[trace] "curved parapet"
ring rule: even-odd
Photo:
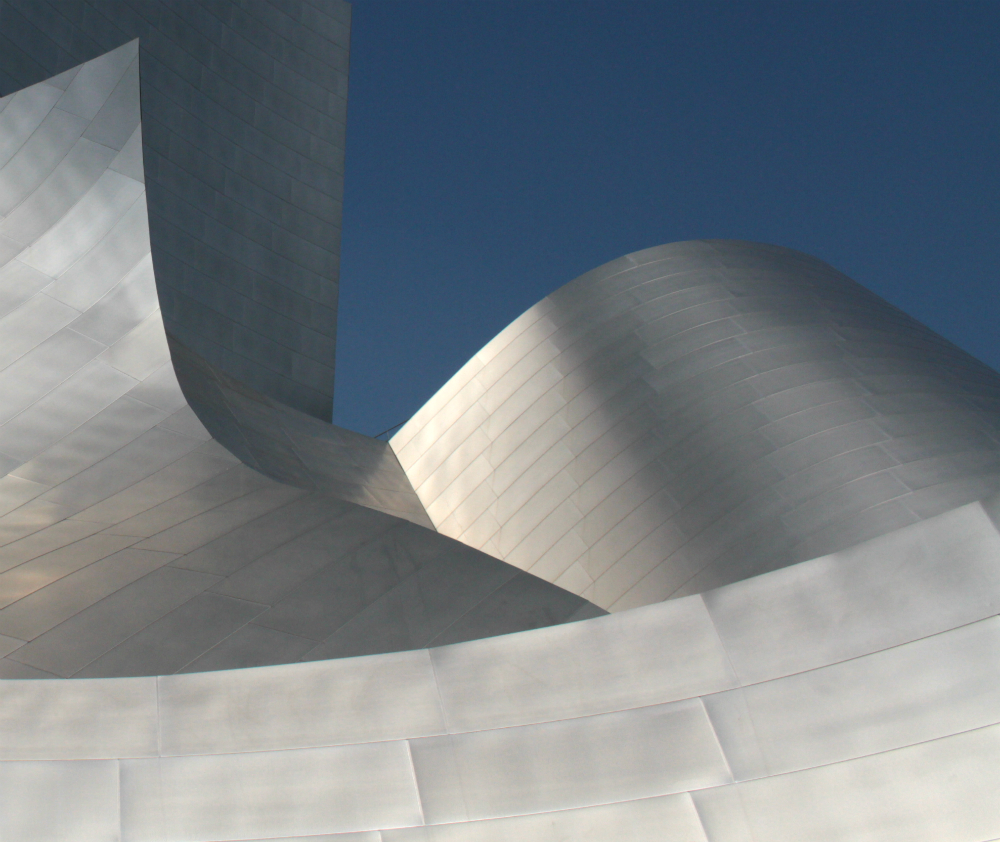
[[[729,241],[703,241],[663,246],[623,257],[566,285],[521,316],[469,362],[390,441],[438,531],[565,587],[613,611],[702,591],[842,549],[1000,490],[1000,375],[824,263],[788,249]]]
[[[173,362],[159,306],[149,234],[137,92],[131,81],[132,107],[117,92],[137,67],[137,43],[131,42],[64,77],[26,89],[5,100],[0,111],[0,494],[0,677],[32,677],[161,674],[407,649],[533,627],[601,613],[580,598],[435,533],[387,444],[330,425],[257,393],[175,342]]]
[[[183,842],[292,838],[376,842],[628,841],[633,842],[799,842],[803,840],[905,842],[980,842],[1000,838],[996,794],[1000,781],[1000,535],[995,524],[1000,500],[967,505],[837,553],[704,593],[583,622],[426,650],[313,663],[167,677],[50,682],[0,681],[0,830],[15,839],[118,839]]]
[[[151,0],[0,0],[0,96],[48,79],[77,95],[71,113],[91,120],[99,103],[106,110],[96,142],[113,146],[129,137],[128,124],[137,120],[141,75],[142,141],[149,201],[150,234],[164,321],[170,333],[222,371],[271,398],[326,421],[331,419],[339,264],[350,13],[349,3],[269,0],[212,3]],[[93,59],[140,38],[139,63],[91,65]],[[75,78],[83,61],[90,70]]]

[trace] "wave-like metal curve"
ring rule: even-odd
[[[527,311],[462,368],[390,441],[437,529],[615,611],[695,593],[845,548],[1000,490],[1000,375],[821,261],[785,248],[730,241],[701,241],[661,246],[621,258],[579,277]]]

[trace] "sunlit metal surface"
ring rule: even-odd
[[[0,777],[19,801],[0,818],[23,839],[236,840],[288,837],[398,840],[611,839],[689,839],[716,842],[878,839],[890,842],[982,842],[1000,835],[996,796],[1000,780],[1000,535],[989,511],[1000,511],[1000,498],[964,506],[842,551],[705,593],[581,622],[419,651],[158,678],[0,682]],[[56,797],[66,808],[59,816],[41,808]]]
[[[163,200],[145,189],[138,83],[168,47],[145,48],[149,31],[103,55],[82,34],[72,49],[95,52],[86,64],[0,100],[0,840],[35,842],[562,842],[663,842],[996,842],[1000,837],[1000,505],[996,484],[998,376],[817,261],[776,247],[720,242],[676,244],[623,258],[557,291],[493,341],[394,438],[392,446],[329,425],[286,404],[270,379],[245,378],[190,339],[197,317],[167,334],[159,305],[176,252],[151,241],[146,217]],[[183,5],[110,0],[52,6],[54,29],[108,34],[94,13],[136,14],[176,35],[205,25],[225,44],[256,15],[258,33],[309,28],[313,12],[346,22],[346,6],[332,2]],[[42,4],[2,1],[3,37],[44,26]],[[545,577],[621,610],[609,615]],[[544,577],[540,579],[468,546],[478,545]]]
[[[847,547],[1000,490],[1000,375],[825,264],[789,249],[728,240],[669,244],[624,257],[577,278],[526,312],[472,358],[390,441],[438,530],[567,588],[612,611],[703,591]]]
[[[65,89],[42,82],[7,99],[0,116],[5,158],[0,164],[0,193],[8,210],[0,225],[6,251],[0,267],[0,470],[0,677],[145,675],[224,668],[415,648],[601,614],[578,597],[436,533],[387,443],[334,427],[271,399],[217,368],[176,339],[168,343],[158,303],[159,270],[147,227],[138,92],[138,42],[132,41],[74,71]]]

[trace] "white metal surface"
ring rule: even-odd
[[[196,842],[378,832],[388,840],[600,839],[616,828],[632,828],[636,839],[672,838],[732,842],[875,839],[980,842],[1000,833],[995,797],[1000,785],[1000,639],[996,616],[981,617],[980,603],[959,600],[949,617],[927,612],[904,631],[858,642],[848,651],[829,648],[822,636],[801,636],[811,664],[740,682],[724,665],[747,646],[738,636],[717,635],[703,603],[721,604],[712,592],[562,627],[529,631],[432,650],[158,678],[2,682],[5,714],[0,722],[0,778],[18,781],[18,798],[30,806],[66,794],[64,821],[18,809],[0,819],[29,838],[72,838],[72,828],[112,828],[110,838]],[[931,583],[955,568],[1000,571],[997,528],[978,502],[857,546],[852,552],[876,565],[888,557],[902,579],[911,574]],[[725,610],[739,617],[755,613],[761,641],[790,636],[785,615],[762,596],[769,587],[788,604],[824,606],[854,567],[853,555],[843,553],[798,564],[804,574],[789,580],[793,567],[725,587]],[[845,598],[840,614],[875,624],[884,608]],[[913,559],[913,546],[944,547],[958,528],[965,537],[946,554]],[[996,580],[979,580],[984,599],[1000,595]],[[120,766],[121,802],[100,780],[116,780]]]

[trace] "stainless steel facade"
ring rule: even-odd
[[[349,3],[293,0],[253,0],[249,2],[172,2],[153,0],[0,0],[0,96],[63,73],[58,84],[71,85],[77,66],[137,38],[141,43],[139,62],[123,78],[93,76],[86,85],[92,97],[77,108],[83,117],[94,117],[88,103],[102,101],[123,126],[138,116],[135,101],[141,73],[142,144],[149,203],[149,226],[163,316],[168,332],[225,372],[276,400],[328,421],[331,417],[337,300],[350,16]],[[90,130],[95,143],[123,144],[119,125],[102,121],[104,135]]]
[[[131,81],[141,43],[133,40],[51,83],[39,83],[4,100],[0,118],[0,192],[7,215],[0,221],[2,313],[0,453],[0,677],[115,676],[226,668],[405,649],[545,625],[602,613],[580,598],[435,532],[387,443],[342,430],[275,401],[221,370],[165,332],[157,295],[159,271],[148,228],[137,92]],[[126,81],[134,102],[125,109],[117,92]]]
[[[659,842],[996,842],[1000,837],[1000,511],[996,374],[818,261],[777,247],[719,241],[675,244],[624,257],[565,286],[516,321],[455,376],[388,444],[327,425],[300,392],[202,345],[197,308],[160,312],[176,291],[169,276],[199,239],[157,239],[179,212],[149,178],[194,123],[157,148],[145,126],[165,100],[147,99],[145,70],[170,52],[166,41],[204,46],[200,92],[219,91],[212,46],[255,30],[288,65],[312,43],[299,29],[348,18],[342,3],[57,4],[45,52],[43,4],[3,2],[1,39],[29,32],[4,66],[29,76],[89,50],[114,16],[140,12],[146,29],[71,69],[0,100],[0,839],[88,842],[498,842],[506,839]],[[249,311],[212,298],[236,337]],[[188,171],[176,193],[214,204]],[[258,329],[282,343],[278,320]],[[242,237],[250,218],[225,217]],[[265,282],[300,284],[279,272]],[[166,83],[166,100],[186,88]]]
[[[391,444],[438,530],[567,588],[612,611],[702,591],[847,547],[1000,490],[1000,375],[819,260],[779,247],[723,240],[664,245],[621,258],[577,278],[526,312],[477,354],[393,438]]]
[[[664,839],[729,842],[874,839],[886,842],[979,842],[1000,838],[996,798],[1000,760],[1000,623],[1000,499],[962,506],[843,551],[707,592],[581,622],[425,650],[269,667],[161,677],[0,682],[0,819],[9,838],[30,839],[445,841]]]

